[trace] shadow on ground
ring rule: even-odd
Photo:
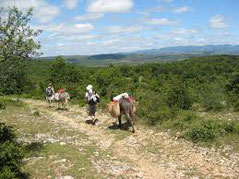
[[[44,148],[44,144],[41,142],[34,142],[27,144],[25,147],[25,151],[27,155],[27,156],[31,157],[34,156],[38,156],[40,151]]]
[[[93,119],[89,120],[84,121],[86,122],[84,123],[89,124],[95,125],[97,121],[98,123],[99,120],[98,119],[92,120]]]
[[[129,124],[127,122],[120,125],[122,126],[119,126],[115,121],[111,126],[108,126],[109,129],[114,130],[125,130],[125,131],[129,130]]]

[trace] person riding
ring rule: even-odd
[[[48,101],[49,107],[51,106],[51,102],[54,98],[55,91],[54,90],[52,83],[49,83],[49,84],[45,91],[45,96]]]
[[[95,125],[96,120],[95,117],[96,109],[96,105],[99,101],[100,98],[98,94],[94,91],[93,92],[93,87],[92,85],[88,85],[86,88],[87,92],[85,94],[86,103],[89,105],[89,116],[91,117],[93,125],[94,123]]]

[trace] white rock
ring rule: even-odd
[[[62,176],[60,177],[55,178],[57,179],[74,179],[74,177],[70,176]]]
[[[66,143],[64,142],[60,142],[60,146],[66,145]]]

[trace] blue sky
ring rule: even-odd
[[[226,44],[239,44],[239,15],[238,11],[239,5],[239,0],[0,0],[0,7],[10,7],[14,5],[23,10],[25,10],[30,7],[34,7],[34,17],[31,26],[36,29],[42,29],[43,33],[38,38],[42,46],[41,50],[45,56],[60,55],[87,55],[105,53],[127,52],[145,49],[152,49],[171,46],[186,45]]]

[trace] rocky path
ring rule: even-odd
[[[235,178],[239,178],[239,153],[228,153],[230,147],[218,150],[199,147],[182,139],[178,139],[165,132],[157,132],[154,130],[136,124],[136,133],[133,134],[130,132],[114,129],[116,120],[106,114],[99,112],[98,116],[99,122],[94,126],[85,122],[87,119],[87,114],[85,109],[72,105],[69,111],[58,111],[54,108],[47,108],[45,101],[29,100],[24,100],[30,107],[36,109],[51,120],[57,123],[60,123],[68,127],[86,135],[88,141],[95,145],[100,152],[96,153],[90,159],[94,167],[95,172],[100,174],[108,178],[151,178],[155,179],[166,178],[164,179],[173,178]],[[97,156],[106,151],[108,155],[96,160]],[[224,155],[221,155],[222,151]]]

